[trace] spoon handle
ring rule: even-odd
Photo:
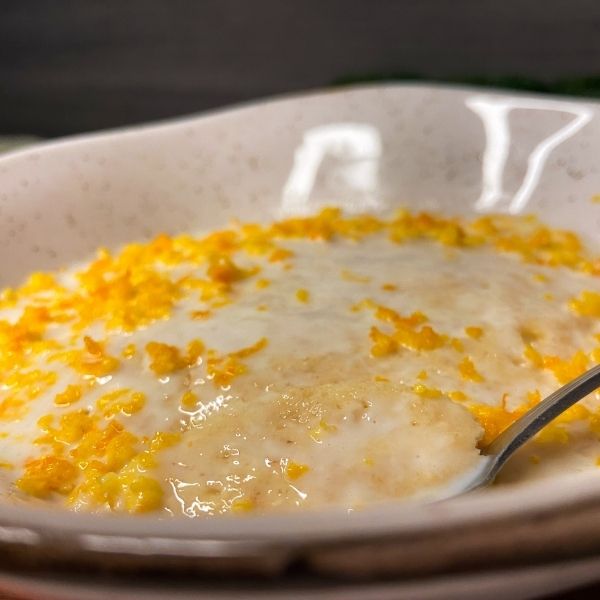
[[[597,365],[562,387],[550,395],[537,405],[531,409],[494,439],[487,447],[482,450],[482,454],[494,457],[494,472],[497,472],[504,463],[513,453],[546,425],[578,401],[600,387],[600,365]]]

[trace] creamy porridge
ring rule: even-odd
[[[470,221],[402,211],[385,220],[370,216],[349,217],[329,208],[315,217],[282,221],[270,225],[242,224],[206,235],[160,236],[148,243],[128,245],[116,253],[101,250],[93,261],[54,273],[34,273],[20,288],[3,290],[0,302],[0,484],[6,501],[60,504],[75,510],[141,512],[195,516],[235,513],[248,514],[329,506],[359,508],[369,503],[431,496],[477,465],[480,448],[548,393],[600,360],[600,260],[588,254],[574,234],[548,229],[532,218],[484,217]],[[595,469],[600,452],[600,396],[587,397],[540,433],[509,463],[504,481],[546,476],[560,469]]]

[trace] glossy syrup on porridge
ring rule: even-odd
[[[60,504],[75,510],[206,516],[230,513],[250,514],[331,506],[355,509],[374,502],[430,497],[478,464],[480,448],[553,389],[600,361],[600,260],[589,254],[574,233],[549,229],[531,217],[485,216],[472,221],[403,210],[387,219],[366,215],[349,217],[334,208],[312,217],[286,220],[267,225],[239,224],[205,235],[160,236],[148,243],[131,243],[115,253],[102,249],[91,262],[53,273],[34,273],[20,288],[3,290],[0,299],[0,485],[6,501]],[[587,397],[542,431],[509,465],[504,480],[531,479],[563,469],[595,469],[600,453],[600,396]]]

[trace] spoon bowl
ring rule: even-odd
[[[482,459],[475,470],[462,479],[453,490],[452,496],[468,492],[491,484],[511,456],[524,444],[544,427],[574,404],[595,390],[600,387],[600,365],[596,365],[575,379],[561,387],[527,412],[496,437],[491,443],[482,449]]]

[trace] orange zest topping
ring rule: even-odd
[[[461,377],[465,380],[474,382],[478,383],[484,381],[484,377],[477,371],[473,362],[469,357],[465,357],[459,365],[459,370]]]

